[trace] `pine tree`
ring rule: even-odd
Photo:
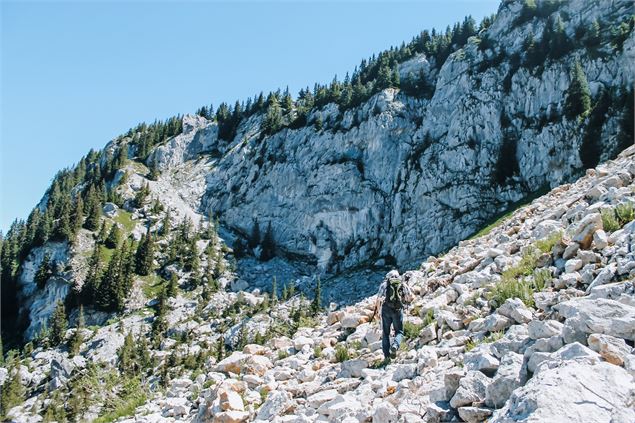
[[[4,422],[7,412],[13,407],[22,404],[26,398],[26,391],[21,381],[21,377],[18,371],[20,362],[15,355],[16,354],[10,353],[7,359],[8,364],[7,369],[7,377],[4,383],[0,388],[0,417]]]
[[[589,113],[591,106],[591,94],[586,76],[578,60],[576,60],[571,70],[571,82],[568,90],[565,102],[565,111],[568,117],[572,119],[579,116],[584,117]]]
[[[171,227],[171,213],[170,209],[168,209],[162,221],[162,227],[160,232],[161,236],[165,236],[170,233]]]
[[[187,255],[185,262],[185,270],[187,271],[198,272],[200,263],[199,256],[199,252],[196,241],[196,237],[192,237],[188,242]]]
[[[84,305],[80,305],[78,317],[78,323],[76,328],[69,342],[69,354],[71,357],[76,355],[79,353],[81,345],[84,341],[82,332],[84,328],[85,324],[83,306]]]
[[[164,288],[159,295],[157,302],[155,317],[153,321],[151,332],[151,338],[154,346],[157,347],[159,346],[162,340],[167,329],[167,323],[166,319],[167,309],[167,294]]]
[[[248,243],[249,248],[253,249],[254,248],[260,244],[261,239],[259,224],[257,220],[255,220],[250,237]]]
[[[272,286],[271,293],[271,304],[273,305],[277,304],[278,300],[277,287],[277,280],[275,276],[273,276]]]
[[[87,210],[87,215],[86,219],[84,223],[84,227],[89,230],[94,231],[98,229],[101,216],[101,200],[98,195],[93,185],[92,184],[88,191],[86,204]]]
[[[121,234],[119,227],[115,222],[112,226],[110,231],[105,241],[105,246],[108,248],[113,249],[118,247],[120,242]]]
[[[178,283],[178,277],[176,273],[172,273],[167,287],[166,295],[169,297],[176,297],[177,293]]]
[[[217,339],[216,353],[216,357],[217,361],[221,361],[223,359],[225,352],[224,334],[222,332]]]
[[[82,300],[85,304],[94,304],[101,280],[101,260],[100,247],[96,242],[93,251],[88,263],[89,268],[83,285],[82,286],[81,296]]]
[[[155,247],[154,244],[154,240],[152,234],[148,229],[147,235],[143,235],[136,252],[135,262],[136,266],[136,273],[143,276],[149,275],[153,271],[154,251]]]
[[[282,111],[276,95],[272,95],[269,101],[267,112],[264,122],[264,132],[267,134],[273,134],[279,131],[282,125]]]
[[[321,304],[321,281],[319,277],[320,276],[318,276],[316,285],[314,293],[314,297],[311,304],[311,311],[313,315],[315,315],[319,313],[322,307]]]
[[[131,332],[127,332],[129,333],[125,336],[123,345],[119,348],[117,352],[118,360],[118,367],[120,372],[125,375],[132,375],[136,373],[137,361],[135,343]]]
[[[263,261],[267,261],[275,256],[275,241],[273,235],[272,227],[270,221],[268,225],[263,238],[262,245],[262,250],[260,258]]]
[[[45,285],[49,278],[53,275],[52,266],[50,260],[50,254],[45,254],[35,275],[35,281],[39,289],[43,289]]]
[[[52,345],[55,346],[59,345],[64,340],[68,323],[66,315],[64,304],[59,300],[53,313],[49,319],[49,327],[51,328],[50,339]]]
[[[74,206],[72,219],[73,227],[73,233],[77,234],[81,228],[83,224],[84,218],[84,211],[83,213],[84,206],[82,198],[80,195],[78,195],[75,202]]]
[[[152,365],[152,360],[148,343],[145,336],[143,334],[138,337],[136,344],[137,344],[136,352],[137,364],[140,371],[143,371]]]

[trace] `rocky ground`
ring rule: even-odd
[[[441,257],[430,258],[418,268],[403,274],[418,295],[407,311],[406,340],[395,361],[383,367],[378,320],[370,321],[375,297],[338,309],[336,304],[315,316],[297,311],[309,309],[309,301],[298,295],[263,307],[271,298],[258,292],[230,292],[232,275],[223,278],[224,289],[203,302],[199,291],[182,291],[169,301],[168,338],[150,352],[156,367],[147,374],[142,397],[125,411],[99,421],[203,421],[226,422],[257,421],[371,421],[375,422],[446,421],[489,422],[547,421],[630,422],[635,421],[635,285],[634,219],[635,185],[635,147],[628,148],[616,160],[605,163],[575,183],[559,187],[522,208],[478,238],[464,241]],[[71,402],[71,392],[92,379],[96,392],[78,420],[93,420],[109,406],[108,401],[128,391],[98,372],[113,374],[126,332],[146,337],[154,317],[145,307],[99,327],[87,327],[80,354],[70,359],[66,348],[36,349],[11,371],[20,373],[20,383],[27,388],[28,400],[8,412],[13,421],[41,421],[50,407]],[[224,343],[225,354],[210,353],[197,365],[186,365],[188,359]],[[166,363],[172,363],[166,383],[158,383]],[[263,345],[248,343],[241,349],[239,338],[255,341],[257,332]],[[7,378],[9,371],[0,367],[0,383]]]

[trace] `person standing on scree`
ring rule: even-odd
[[[404,336],[403,331],[403,316],[404,306],[413,301],[413,293],[409,286],[403,281],[397,270],[392,270],[386,275],[381,284],[377,296],[374,312],[371,321],[374,320],[381,304],[382,349],[384,356],[384,362],[388,363],[391,358],[395,358]],[[391,325],[395,331],[395,337],[391,345],[390,340],[390,335]]]

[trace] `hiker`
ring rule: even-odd
[[[413,300],[413,294],[408,284],[403,281],[397,270],[392,270],[385,277],[380,286],[377,297],[373,318],[373,320],[381,304],[382,348],[386,364],[391,358],[395,358],[398,350],[403,339],[403,312],[404,306]],[[395,331],[395,336],[394,341],[390,344],[390,335],[391,325]]]

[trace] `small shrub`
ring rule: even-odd
[[[615,207],[615,214],[619,223],[620,227],[622,227],[628,223],[635,220],[635,209],[633,203],[628,202],[620,204]]]
[[[551,252],[552,248],[556,245],[561,242],[563,234],[560,230],[544,239],[537,241],[535,245],[542,253],[547,253]]]
[[[279,350],[278,353],[278,360],[281,360],[285,358],[289,357],[289,353],[287,351],[283,350]]]
[[[316,345],[314,348],[314,357],[316,358],[320,358],[322,355],[322,347],[320,345]]]
[[[336,347],[335,356],[337,362],[342,362],[344,361],[349,360],[350,356],[348,349],[345,345],[341,344],[340,344]]]
[[[471,339],[470,339],[466,342],[465,347],[465,351],[468,352],[474,349],[480,343],[477,341],[475,341]]]
[[[434,315],[434,311],[431,309],[429,309],[426,314],[423,318],[423,323],[424,327],[425,327],[431,324],[435,321]]]
[[[414,324],[411,322],[404,322],[403,328],[404,330],[404,335],[407,340],[410,340],[418,338],[422,329],[424,326],[424,324]]]
[[[606,209],[601,211],[601,215],[603,224],[603,227],[606,232],[613,232],[621,228],[615,212],[613,209]]]
[[[534,283],[536,291],[542,291],[552,282],[552,278],[551,272],[547,269],[538,269],[534,274]]]

